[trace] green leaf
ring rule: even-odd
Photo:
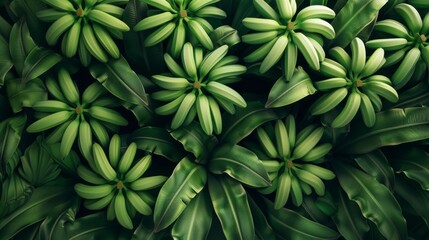
[[[272,228],[269,224],[265,216],[264,215],[262,210],[254,200],[249,196],[248,199],[249,205],[251,210],[255,228],[255,234],[257,238],[257,239],[266,240],[275,240],[276,238],[275,234]]]
[[[407,177],[419,183],[422,189],[429,191],[429,154],[423,150],[416,147],[407,146],[393,149],[389,153],[388,157],[396,172],[400,173],[404,173]]]
[[[18,115],[0,122],[0,172],[3,176],[7,174],[12,174],[12,172],[16,166],[17,163],[12,165],[11,166],[9,162],[13,163],[13,156],[16,151],[21,139],[21,135],[26,123],[27,118],[25,114],[20,114]]]
[[[13,66],[13,61],[12,63],[11,58],[9,52],[9,46],[7,41],[4,37],[0,35],[0,88],[3,86],[4,82],[6,79],[7,73],[11,70]]]
[[[9,39],[10,32],[12,27],[6,19],[5,20],[3,16],[0,16],[0,35],[6,39]],[[3,0],[1,0],[4,2],[7,2]],[[1,1],[0,4],[1,6]]]
[[[113,221],[108,221],[105,211],[84,216],[77,219],[71,223],[67,223],[64,228],[67,238],[62,239],[76,240],[97,239],[113,240],[116,239],[120,228],[115,225]]]
[[[142,105],[147,105],[147,98],[144,87],[139,77],[132,69],[127,62],[125,58],[122,57],[116,60],[112,59],[106,63],[94,62],[89,68],[91,75],[95,78],[110,92],[115,96],[125,101],[133,104]]]
[[[170,133],[173,138],[178,141],[182,144],[185,150],[191,153],[195,156],[197,162],[202,162],[206,161],[206,158],[212,148],[217,142],[216,138],[213,136],[206,135],[199,124],[195,122],[190,123],[192,124],[176,129]]]
[[[414,107],[425,105],[429,105],[429,85],[427,81],[422,81],[420,82],[414,86],[400,93],[398,102],[394,105],[395,108]]]
[[[10,55],[16,71],[19,75],[22,73],[24,66],[24,62],[27,56],[31,51],[36,46],[30,34],[25,18],[21,18],[20,20],[13,25],[10,35],[9,43],[9,47]]]
[[[35,41],[36,42],[40,45],[45,42],[45,32],[41,30],[43,28],[40,20],[36,15],[37,12],[41,10],[46,8],[46,6],[43,2],[39,1],[25,0],[14,0],[22,13],[19,13],[19,16],[25,16],[31,35]]]
[[[425,223],[428,228],[429,226],[429,209],[426,204],[421,204],[429,202],[429,192],[423,189],[416,183],[402,176],[398,176],[395,185],[395,193],[402,199],[407,202],[410,207],[414,210],[415,214],[421,217]]]
[[[310,0],[310,5],[322,5],[326,6],[328,2],[328,0]]]
[[[300,67],[295,70],[294,74],[290,81],[286,81],[284,77],[279,78],[275,83],[271,89],[269,93],[268,99],[264,107],[273,108],[286,106],[296,102],[308,96],[313,94],[317,91],[312,82],[308,74]]]
[[[41,47],[34,47],[25,59],[22,73],[23,81],[26,82],[36,78],[43,74],[49,70],[62,60],[62,56],[49,49],[39,48]]]
[[[329,44],[328,48],[332,47],[337,46],[344,48],[367,26],[371,23],[380,10],[389,0],[349,0],[345,5],[339,12],[334,19],[331,24],[334,28],[336,36]]]
[[[400,206],[391,192],[387,188],[372,177],[353,167],[337,161],[334,165],[334,170],[337,177],[342,188],[347,194],[350,199],[356,202],[359,206],[363,215],[368,219],[375,223],[381,233],[388,239],[406,239],[407,234],[406,221],[402,214]]]
[[[32,187],[22,178],[21,178],[17,172],[13,172],[4,181],[2,185],[0,201],[0,218],[2,218],[8,214],[9,214],[27,202],[31,196],[32,192]]]
[[[268,221],[277,235],[277,239],[305,239],[307,240],[336,239],[339,237],[338,233],[331,229],[319,223],[310,220],[304,217],[298,213],[292,210],[284,208],[280,209],[274,209],[274,204],[270,201],[264,198],[262,202],[266,208],[266,214]]]
[[[132,66],[134,66],[147,77],[161,72],[165,69],[165,65],[163,57],[165,50],[161,43],[151,47],[144,47],[144,41],[148,35],[146,31],[138,32],[133,31],[123,32],[124,50],[127,58]],[[132,28],[142,19],[148,16],[147,11],[148,11],[147,4],[142,1],[136,0],[130,0],[125,8],[123,16],[124,16],[123,21]]]
[[[41,222],[40,228],[38,233],[38,239],[43,240],[67,239],[66,233],[64,229],[67,224],[72,224],[75,220],[76,215],[80,205],[80,202],[76,196],[58,205],[54,206],[51,213],[47,216],[43,222]]]
[[[208,181],[210,196],[215,212],[221,223],[223,232],[227,239],[255,239],[255,234],[254,225],[247,197],[246,191],[240,183],[226,176],[217,176],[209,175]]]
[[[371,128],[367,128],[362,121],[358,122],[354,122],[351,126],[351,131],[344,141],[337,146],[338,151],[349,154],[360,154],[367,153],[384,146],[398,145],[404,143],[417,141],[429,138],[429,107],[414,107],[416,108],[393,109],[377,113],[377,119],[375,125]]]
[[[185,155],[180,144],[171,137],[167,130],[163,128],[147,126],[139,129],[132,133],[129,137],[129,142],[134,142],[137,144],[138,148],[164,157],[174,162],[179,162]]]
[[[268,175],[262,163],[258,158],[255,153],[245,148],[238,145],[234,145],[224,144],[214,150],[208,166],[209,171],[215,174],[219,174],[226,173],[231,177],[241,182],[250,186],[257,187],[267,187],[271,185]]]
[[[172,174],[162,187],[157,198],[154,211],[154,215],[155,231],[161,230],[167,227],[175,221],[182,213],[186,208],[190,202],[205,186],[207,179],[207,175],[206,171],[203,167],[191,162],[189,158],[185,156],[179,163],[174,170]]]
[[[74,177],[79,177],[77,173],[77,167],[78,167],[80,163],[80,159],[77,153],[73,150],[71,150],[65,159],[61,154],[60,151],[60,144],[62,143],[56,143],[54,144],[44,144],[43,146],[48,153],[54,161],[58,164],[62,171],[62,173],[66,173],[66,175]]]
[[[0,221],[0,237],[7,239],[11,238],[20,231],[29,225],[33,224],[45,218],[49,215],[52,210],[52,206],[58,205],[65,201],[67,201],[74,192],[72,186],[73,185],[61,186],[49,186],[45,185],[34,190],[32,195],[28,202]]]
[[[194,198],[191,201],[181,215],[177,220],[172,229],[171,234],[174,239],[185,239],[189,240],[196,239],[206,239],[208,233],[212,222],[212,214],[213,210],[210,202],[210,198],[207,191],[203,190]]]
[[[47,100],[48,96],[47,91],[43,82],[40,78],[38,78],[26,83],[25,83],[19,79],[11,79],[6,82],[7,88],[7,93],[12,109],[15,113],[22,111],[22,107],[32,107],[33,104],[39,101]]]
[[[147,216],[149,217],[143,217],[141,222],[137,228],[136,228],[131,237],[132,240],[139,240],[143,239],[148,240],[163,240],[167,238],[167,234],[170,232],[166,230],[155,232],[154,227],[153,221],[151,216]]]
[[[391,190],[393,190],[395,179],[394,173],[392,168],[381,150],[375,150],[375,151],[362,155],[357,156],[355,159],[356,163],[369,175],[375,177],[379,182],[383,184]]]
[[[252,133],[254,129],[266,122],[276,119],[279,117],[272,109],[265,108],[263,104],[254,100],[253,102],[248,102],[247,108],[239,108],[234,115],[224,115],[223,117],[224,121],[223,126],[226,126],[220,138],[222,142],[228,142],[232,144],[232,145],[237,143]]]
[[[343,190],[338,187],[335,192],[337,208],[337,212],[332,216],[332,218],[336,225],[340,233],[345,239],[350,240],[359,240],[364,238],[365,233],[369,231],[370,228],[359,207],[355,202],[348,199]]]
[[[21,176],[26,180],[32,185],[37,187],[43,185],[48,182],[53,180],[59,176],[61,170],[59,169],[57,164],[46,149],[45,143],[42,142],[42,138],[38,137],[36,141],[35,141],[25,150],[24,155],[21,159],[21,168],[18,169]]]

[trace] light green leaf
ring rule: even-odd
[[[147,126],[139,129],[132,133],[129,137],[129,142],[134,142],[137,144],[138,148],[164,157],[174,162],[179,162],[185,155],[180,144],[171,137],[167,130],[163,128]]]
[[[232,144],[236,144],[246,137],[252,133],[254,129],[266,122],[279,118],[279,117],[274,110],[265,108],[263,104],[256,101],[248,102],[247,108],[239,108],[234,115],[224,115],[223,118],[224,122],[223,123],[224,129],[222,134],[219,140],[223,142],[228,142]]]
[[[339,231],[344,238],[348,240],[359,240],[364,238],[365,233],[369,231],[370,228],[359,207],[354,201],[349,200],[347,196],[341,188],[337,188],[335,192],[337,207],[338,205],[337,211],[332,217]]]
[[[255,234],[254,225],[247,197],[246,191],[240,183],[226,176],[217,176],[209,175],[209,180],[208,184],[210,195],[215,212],[221,223],[223,232],[227,239],[255,239]]]
[[[334,165],[334,170],[337,177],[342,188],[347,194],[350,199],[356,202],[359,206],[363,215],[368,219],[375,223],[379,230],[385,238],[394,240],[397,239],[406,239],[407,234],[406,221],[402,214],[400,206],[391,192],[387,188],[372,177],[353,167],[344,163],[336,162]]]
[[[345,48],[364,28],[372,22],[374,18],[378,13],[381,8],[389,1],[387,0],[349,0],[345,5],[339,12],[331,23],[335,30],[336,36],[329,44],[328,48],[338,46]]]
[[[95,62],[89,67],[91,75],[95,78],[110,92],[115,96],[122,100],[133,104],[144,105],[148,104],[147,98],[143,84],[139,77],[133,70],[129,65],[125,58],[122,57],[116,60],[112,59],[108,62],[104,64],[99,62]]]
[[[375,151],[362,155],[357,156],[355,159],[356,163],[369,175],[375,177],[379,182],[383,184],[391,190],[393,190],[395,179],[394,173],[392,168],[381,150],[375,150]]]
[[[167,227],[175,221],[182,213],[186,208],[190,202],[205,186],[207,179],[207,175],[206,171],[203,167],[191,162],[189,158],[185,157],[178,164],[170,177],[161,188],[154,209],[154,215],[155,231],[161,230]]]
[[[351,130],[347,137],[337,147],[338,151],[349,154],[360,154],[367,153],[384,146],[390,146],[417,141],[429,138],[429,107],[413,107],[415,108],[393,109],[377,113],[377,120],[375,124],[372,128],[367,128],[362,121],[358,122],[354,122],[351,126]]]
[[[192,200],[177,220],[172,229],[171,234],[174,239],[185,239],[189,240],[198,239],[206,239],[208,233],[212,222],[212,215],[213,211],[212,207],[210,203],[210,198],[207,191],[203,190]]]
[[[226,173],[231,177],[241,182],[250,186],[257,187],[267,187],[271,185],[268,175],[262,163],[258,158],[255,153],[245,148],[238,145],[230,145],[224,144],[214,150],[208,166],[209,171],[215,174],[219,174]]]
[[[295,70],[293,77],[288,82],[282,77],[277,80],[271,89],[269,94],[268,99],[265,105],[268,108],[273,108],[286,106],[296,102],[308,96],[313,94],[317,91],[312,82],[308,74],[300,67]]]

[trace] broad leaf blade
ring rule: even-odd
[[[12,68],[13,67],[13,63],[11,60],[11,58],[9,52],[9,47],[8,43],[4,37],[0,35],[0,89],[3,85],[5,80],[8,73]]]
[[[49,49],[39,48],[41,47],[34,47],[25,59],[22,74],[22,78],[24,82],[34,79],[38,77],[43,74],[49,70],[62,60],[62,56]]]
[[[147,105],[147,98],[143,84],[139,77],[132,69],[127,62],[125,58],[122,57],[116,60],[111,60],[105,64],[97,62],[90,66],[90,71],[91,75],[95,78],[110,92],[115,96],[119,98],[124,101],[134,104],[143,105]]]
[[[2,184],[0,200],[0,218],[2,218],[8,214],[9,214],[27,202],[31,196],[33,190],[31,186],[16,172],[11,174],[6,178],[5,178]]]
[[[363,239],[365,235],[369,230],[370,228],[366,220],[363,216],[359,207],[355,202],[348,199],[343,190],[342,191],[339,187],[336,191],[337,212],[332,216],[332,218],[336,225],[338,230],[345,239],[350,240],[358,240]]]
[[[24,63],[27,56],[30,52],[36,46],[30,34],[25,18],[22,18],[14,24],[11,31],[9,41],[9,49],[11,58],[15,69],[18,74],[21,74],[24,67]]]
[[[391,190],[393,190],[395,179],[394,173],[392,168],[381,150],[376,150],[367,154],[357,156],[355,159],[356,163],[368,174],[376,178],[379,182],[383,184]]]
[[[415,108],[393,109],[378,113],[377,114],[377,120],[375,124],[372,128],[367,128],[363,122],[355,122],[351,126],[351,132],[337,147],[338,151],[349,154],[360,154],[367,153],[384,146],[390,146],[417,141],[429,138],[429,107],[413,107]]]
[[[10,103],[12,110],[16,113],[22,111],[22,107],[32,107],[32,105],[39,101],[47,100],[48,96],[47,91],[43,82],[40,78],[38,78],[26,83],[22,82],[21,79],[11,79],[6,82],[7,88],[7,93]]]
[[[402,148],[393,149],[389,154],[389,159],[392,164],[397,172],[403,173],[409,178],[419,183],[422,189],[429,191],[429,154],[423,150],[416,147],[400,147]]]
[[[213,210],[210,202],[210,198],[207,191],[203,190],[192,200],[177,220],[172,229],[171,234],[174,239],[182,239],[186,240],[201,239],[206,239],[212,222],[212,214]]]
[[[209,175],[209,183],[208,181],[210,196],[215,212],[221,223],[223,232],[227,239],[254,239],[255,235],[254,225],[247,197],[246,191],[240,183],[226,176],[215,176]]]
[[[209,171],[215,174],[220,174],[225,173],[237,180],[241,182],[250,186],[257,187],[266,187],[271,185],[268,175],[262,163],[255,154],[251,151],[243,147],[236,145],[231,146],[225,144],[215,149],[211,159],[209,163]]]
[[[167,227],[175,221],[182,213],[186,208],[190,202],[205,186],[207,179],[207,174],[204,168],[192,162],[186,157],[179,162],[172,174],[162,187],[160,190],[155,206],[154,213],[155,231],[161,230]]]
[[[280,209],[274,209],[274,204],[270,201],[264,198],[262,203],[266,206],[266,215],[269,222],[273,229],[276,233],[279,239],[305,239],[309,240],[336,239],[339,237],[338,233],[331,229],[319,223],[310,220],[302,216],[298,213],[292,210],[284,208]]]
[[[259,239],[268,240],[275,240],[276,238],[275,234],[272,228],[269,224],[266,218],[263,213],[263,211],[254,200],[250,197],[248,197],[249,205],[251,209],[253,220],[254,220],[255,230],[256,237]]]
[[[197,161],[205,159],[210,150],[210,147],[218,141],[212,136],[206,135],[199,124],[194,122],[189,125],[179,128],[175,130],[170,133],[173,138],[178,141],[182,144],[185,150],[193,154]]]
[[[389,1],[387,0],[349,0],[345,5],[339,12],[331,23],[335,30],[336,36],[329,44],[330,47],[339,46],[344,48],[368,25],[372,22],[374,18],[378,13],[381,8]]]
[[[223,126],[226,126],[220,138],[222,142],[230,142],[231,144],[235,144],[239,142],[247,136],[252,133],[254,129],[255,129],[262,124],[271,120],[277,119],[279,116],[271,109],[265,108],[263,104],[259,102],[255,101],[253,102],[248,102],[247,108],[242,108],[238,109],[234,115],[224,115],[223,118],[224,119]]]
[[[379,231],[388,239],[406,239],[407,233],[406,222],[402,214],[401,209],[398,203],[391,192],[387,188],[372,177],[357,169],[349,165],[337,162],[334,166],[335,173],[343,190],[347,193],[348,197],[359,205],[363,215],[377,225]]]
[[[32,195],[28,202],[0,221],[0,235],[6,239],[10,238],[29,225],[33,224],[45,218],[49,215],[52,210],[52,206],[58,205],[66,201],[71,197],[73,192],[73,188],[69,185],[65,186],[49,186],[45,185],[34,190]]]
[[[10,166],[9,161],[13,159],[12,157],[15,153],[19,144],[21,139],[21,135],[26,123],[27,118],[25,114],[20,114],[16,116],[5,120],[0,123],[0,173],[4,176],[8,174],[11,174],[16,165]],[[7,166],[12,167],[7,172]]]
[[[167,233],[168,235],[168,230],[164,230],[159,232],[155,232],[154,227],[153,221],[150,215],[147,217],[143,217],[141,222],[137,228],[136,228],[131,237],[132,240],[138,240],[142,239],[149,240],[161,240],[166,239]]]
[[[180,160],[186,154],[181,150],[182,148],[178,142],[173,139],[167,131],[163,128],[147,126],[139,129],[132,133],[129,137],[129,142],[134,142],[137,144],[138,148],[164,157],[174,162],[179,162]]]
[[[296,102],[308,96],[313,94],[317,91],[314,86],[309,76],[302,68],[298,68],[294,73],[294,74],[290,81],[286,81],[283,76],[277,80],[271,89],[269,93],[268,99],[264,107],[273,108],[286,106]]]
[[[66,224],[64,229],[67,237],[66,239],[80,240],[91,239],[101,239],[110,240],[117,239],[117,236],[121,228],[116,227],[115,222],[107,220],[106,211],[91,214],[77,219],[72,223]]]

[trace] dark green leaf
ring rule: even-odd
[[[174,239],[185,239],[189,240],[196,239],[206,239],[208,232],[209,232],[212,220],[212,214],[213,210],[210,202],[210,198],[207,191],[203,190],[192,200],[177,220],[172,229],[171,234]]]
[[[402,214],[400,206],[391,192],[387,188],[372,177],[353,167],[337,161],[334,166],[334,170],[341,186],[351,200],[355,201],[359,206],[363,215],[377,225],[379,231],[388,239],[406,239],[407,234],[406,221]]]
[[[40,30],[43,28],[39,19],[36,15],[37,12],[45,8],[46,5],[42,2],[41,1],[25,0],[15,0],[16,3],[22,13],[19,14],[19,16],[25,16],[31,35],[36,42],[40,44],[44,43],[45,39],[45,32]]]
[[[35,223],[45,218],[49,215],[52,210],[52,206],[58,205],[65,201],[67,201],[74,192],[71,185],[67,186],[49,186],[45,185],[34,190],[32,195],[28,202],[0,221],[0,235],[3,238],[8,239],[12,237],[27,226]]]
[[[154,215],[155,229],[156,231],[164,229],[174,222],[182,213],[186,208],[190,202],[205,186],[207,179],[207,174],[204,168],[192,162],[186,157],[179,162],[172,174],[162,187],[157,198],[154,211]]]
[[[25,114],[20,114],[16,116],[5,120],[0,123],[0,172],[2,175],[11,174],[13,170],[16,166],[16,164],[10,165],[9,161],[13,159],[12,157],[15,153],[20,142],[22,132],[26,123],[27,118]],[[9,167],[9,171],[7,171],[7,166]]]
[[[247,197],[246,191],[240,183],[226,176],[217,176],[209,175],[209,183],[208,181],[210,196],[215,212],[221,223],[223,232],[227,239],[255,239],[255,234],[254,225]]]
[[[91,75],[95,78],[110,92],[115,96],[125,101],[133,104],[142,105],[147,105],[147,98],[144,87],[139,77],[131,68],[127,62],[125,58],[122,57],[116,60],[111,60],[105,64],[98,62],[96,62],[90,66],[90,71]]]
[[[367,26],[371,23],[378,12],[389,0],[349,0],[345,5],[339,12],[335,18],[331,23],[334,28],[336,33],[336,37],[330,42],[329,46],[332,47],[339,46],[344,48]]]
[[[197,162],[206,161],[206,158],[209,153],[211,149],[217,142],[216,138],[213,136],[206,135],[199,124],[194,122],[189,125],[179,128],[175,130],[170,133],[173,138],[178,141],[182,144],[185,150],[191,153],[195,156]]]
[[[314,239],[314,240],[329,239],[336,239],[339,237],[338,233],[331,229],[323,225],[316,222],[310,220],[302,216],[296,212],[292,210],[284,208],[280,209],[274,209],[274,204],[270,201],[264,198],[263,202],[267,208],[266,216],[270,224],[276,233],[278,238],[285,239],[305,239],[309,240]]]
[[[70,176],[77,177],[78,177],[77,172],[77,167],[78,167],[80,163],[80,159],[77,153],[73,150],[72,149],[65,159],[61,154],[60,151],[60,143],[56,143],[54,144],[44,144],[43,146],[48,153],[53,159],[60,167],[62,171],[62,173],[65,173]]]
[[[208,165],[210,172],[216,174],[220,174],[225,173],[237,180],[241,182],[250,186],[257,187],[266,187],[271,185],[268,175],[262,163],[255,154],[251,151],[245,148],[238,145],[227,145],[225,144],[215,149],[211,158]]]
[[[147,106],[143,105],[137,105],[124,102],[124,104],[123,104],[125,108],[132,112],[137,120],[139,126],[141,127],[154,120],[155,116],[155,114],[152,109]],[[151,106],[151,99],[148,99],[149,103],[149,106]]]
[[[354,154],[360,154],[367,153],[384,146],[398,145],[404,143],[417,141],[429,138],[429,108],[425,107],[414,107],[416,108],[394,109],[388,110],[383,112],[377,113],[377,119],[374,127],[370,128],[366,127],[363,122],[354,122],[351,127],[351,131],[344,141],[338,145],[337,149],[343,153]]]
[[[11,70],[13,66],[13,61],[12,63],[11,58],[9,52],[9,47],[8,43],[4,37],[0,35],[0,88],[3,86],[4,82],[6,79],[7,73]]]
[[[302,208],[300,208],[298,213],[299,213],[303,216],[313,221],[323,224],[328,222],[329,220],[329,215],[324,213],[321,209],[321,208],[325,210],[330,213],[333,211],[336,211],[336,209],[332,210],[332,207],[325,203],[328,201],[323,202],[320,199],[319,202],[320,207],[318,206],[317,202],[320,197],[317,198],[317,199],[312,196],[304,196],[303,199]],[[326,208],[329,207],[329,209]]]
[[[324,5],[326,6],[328,2],[328,0],[310,0],[310,5]]]
[[[9,175],[5,180],[2,185],[2,189],[0,200],[0,218],[5,216],[24,204],[28,201],[32,193],[32,188],[25,180],[21,178],[17,172],[16,172]]]
[[[124,39],[125,51],[127,58],[132,66],[139,67],[137,69],[147,77],[161,72],[165,69],[163,56],[164,50],[161,43],[151,47],[145,47],[144,44],[145,39],[148,35],[145,31],[141,32],[129,31],[124,33]],[[135,0],[130,0],[125,8],[123,21],[132,28],[142,19],[148,16],[147,11],[147,5],[143,1]]]
[[[395,179],[393,170],[390,165],[385,156],[381,150],[376,150],[367,154],[357,156],[355,159],[356,163],[369,175],[375,177],[379,182],[383,184],[391,190],[393,190]]]
[[[343,190],[338,187],[335,192],[337,208],[337,212],[332,216],[332,218],[336,225],[338,230],[345,239],[350,240],[358,240],[363,239],[364,234],[369,231],[369,226],[366,219],[364,218],[358,205],[354,202],[348,199]]]
[[[67,238],[63,239],[78,240],[95,239],[112,240],[117,239],[116,236],[118,233],[120,228],[116,227],[115,222],[107,220],[106,211],[92,214],[76,219],[73,223],[67,223],[64,228]]]
[[[148,127],[143,127],[132,133],[129,138],[129,142],[134,142],[137,144],[138,148],[164,157],[174,162],[179,162],[180,160],[186,154],[180,149],[182,149],[181,145],[173,139],[166,129],[162,128],[147,126]]]
[[[308,74],[300,67],[295,70],[293,77],[288,82],[282,77],[278,79],[271,89],[269,94],[268,99],[265,105],[267,108],[271,108],[287,106],[315,93],[317,91],[314,86]]]
[[[393,106],[397,108],[411,107],[415,107],[429,104],[429,85],[427,81],[421,81],[421,82],[399,94],[399,101]]]
[[[53,67],[62,60],[62,56],[58,54],[51,50],[37,47],[34,47],[31,51],[26,58],[24,64],[22,74],[23,81],[26,82],[36,78],[43,74]]]
[[[39,230],[38,239],[43,240],[67,239],[67,236],[64,227],[71,222],[72,225],[75,220],[76,215],[80,205],[80,202],[77,197],[68,200],[58,205],[52,207],[52,211],[45,219],[41,224]]]
[[[19,79],[11,79],[6,82],[7,88],[7,93],[12,109],[15,113],[22,111],[22,107],[31,107],[35,103],[39,101],[47,100],[48,96],[47,91],[43,82],[41,79],[38,78],[26,83],[25,83]]]
[[[419,183],[423,190],[429,190],[429,154],[426,152],[416,147],[400,147],[402,148],[393,149],[389,154],[389,159],[397,173],[400,172],[405,174],[409,178]]]
[[[421,217],[424,221],[427,227],[429,227],[429,209],[425,203],[429,202],[429,192],[421,188],[417,183],[413,182],[402,176],[398,176],[398,178],[395,184],[395,192],[399,197],[407,202],[410,207],[414,210],[415,214]]]
[[[259,126],[264,123],[278,118],[278,115],[271,109],[265,108],[263,104],[257,101],[249,102],[248,103],[247,107],[238,109],[234,115],[224,115],[223,118],[224,120],[223,125],[225,127],[221,136],[221,142],[230,142],[231,144],[235,144],[239,142],[244,138],[250,134]]]
[[[3,16],[0,16],[0,35],[6,39],[9,39],[10,32],[12,27],[9,23]],[[1,2],[0,4],[1,6]]]
[[[58,167],[58,165],[54,160],[49,153],[46,148],[45,143],[42,142],[42,138],[38,137],[36,141],[35,141],[25,150],[24,154],[21,159],[21,167],[19,170],[20,175],[32,185],[36,187],[44,185],[44,184],[57,178],[61,171]]]
[[[21,18],[18,22],[13,25],[10,35],[9,43],[9,47],[10,55],[16,71],[19,75],[22,73],[24,66],[24,62],[27,56],[31,51],[36,46],[31,36],[26,22],[24,18]]]
[[[253,199],[249,196],[248,199],[249,205],[251,210],[255,228],[255,233],[257,238],[263,240],[274,240],[277,238],[276,237],[272,228],[269,224],[266,218],[263,213],[263,211]]]
[[[139,240],[143,239],[148,240],[162,240],[166,239],[166,235],[167,235],[169,231],[168,230],[164,230],[159,232],[155,232],[153,223],[152,216],[147,216],[149,217],[143,217],[141,222],[137,228],[135,230],[131,238],[133,240]]]

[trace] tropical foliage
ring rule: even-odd
[[[429,233],[429,3],[425,0],[55,0],[0,0],[0,239],[358,239],[426,239]]]

